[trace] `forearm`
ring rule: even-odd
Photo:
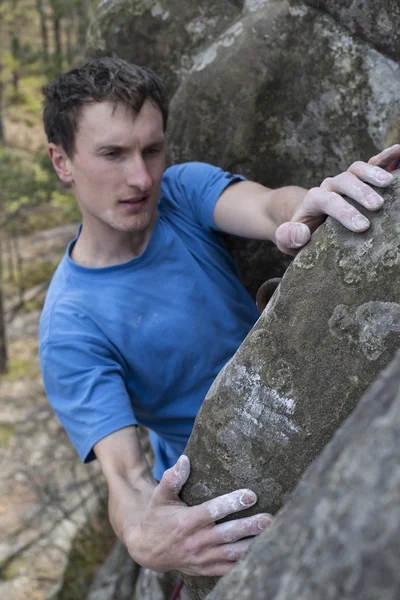
[[[214,210],[214,219],[217,226],[224,232],[248,238],[275,241],[275,233],[278,227],[283,223],[290,221],[307,193],[306,189],[296,186],[287,186],[272,190],[252,181],[243,181],[230,186],[220,196]]]
[[[126,533],[140,522],[149,503],[154,490],[157,484],[146,464],[141,469],[124,473],[116,473],[108,477],[109,497],[109,501],[108,505],[110,522],[118,538],[125,543]]]
[[[268,191],[269,196],[269,200],[266,205],[268,216],[277,228],[282,224],[291,220],[297,209],[304,198],[308,190],[298,186],[287,186]]]
[[[99,441],[93,448],[99,461],[109,489],[109,516],[112,527],[120,540],[124,541],[126,532],[140,522],[152,495],[157,483],[153,477],[141,445],[137,427],[129,426],[116,431]]]

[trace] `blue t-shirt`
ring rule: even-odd
[[[159,480],[165,469],[173,465],[184,450],[200,407],[215,377],[235,352],[259,316],[255,304],[240,282],[236,265],[226,250],[213,218],[214,207],[219,196],[228,185],[243,178],[202,163],[187,163],[168,168],[163,176],[158,217],[147,246],[141,255],[125,263],[103,268],[87,268],[72,261],[70,254],[74,240],[70,244],[52,279],[40,321],[40,354],[44,384],[48,398],[83,461],[87,462],[95,458],[93,447],[103,437],[123,427],[140,424],[150,429],[150,440],[156,456],[154,475]]]

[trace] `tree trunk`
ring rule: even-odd
[[[4,122],[3,117],[3,98],[4,86],[2,76],[3,78],[3,65],[0,59],[0,144],[4,144],[5,140]]]
[[[400,258],[398,250],[398,224],[400,220],[400,170],[392,187],[380,191],[385,199],[384,207],[376,213],[368,212],[371,228],[362,234],[354,234],[330,218],[313,236],[313,240],[296,257],[263,314],[233,358],[219,374],[209,392],[198,415],[186,452],[191,460],[192,471],[181,498],[191,506],[239,488],[252,488],[259,498],[255,508],[238,513],[235,518],[266,511],[275,514],[289,497],[300,476],[326,445],[368,387],[393,357],[399,344],[400,322]],[[194,600],[198,600],[211,590],[216,581],[212,578],[188,578],[186,582]]]
[[[2,239],[0,236],[0,375],[6,373],[7,369],[7,353],[6,332],[5,317],[4,313],[3,290],[2,248]]]
[[[66,20],[66,55],[68,66],[70,69],[72,67],[73,61],[72,38],[72,31],[73,27],[72,14],[68,14]]]
[[[393,600],[400,598],[400,513],[399,509],[400,489],[400,351],[394,360],[364,396],[355,410],[322,453],[306,472],[283,510],[278,514],[273,527],[263,532],[245,557],[220,581],[207,600],[229,600],[234,597],[243,600]]]
[[[53,28],[55,48],[55,65],[59,73],[61,73],[63,66],[62,39],[61,41],[61,16],[60,16],[58,4],[54,4],[53,7]]]
[[[24,290],[25,292],[24,283],[23,272],[22,257],[20,251],[19,244],[18,227],[16,223],[16,227],[13,233],[12,237],[14,250],[17,269],[17,274],[19,294],[19,301],[22,308],[24,304]]]
[[[86,35],[90,20],[90,0],[83,0],[77,3],[76,9],[77,17],[78,17],[77,22],[78,27],[77,30],[77,43],[79,48],[83,49],[86,45]]]
[[[41,33],[43,53],[43,57],[45,64],[49,64],[49,45],[47,24],[46,17],[43,5],[43,0],[36,0],[36,4],[39,15],[40,21]]]

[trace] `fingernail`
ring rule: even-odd
[[[176,463],[175,468],[178,474],[181,475],[186,472],[187,468],[187,458],[185,455],[181,455],[177,462]]]
[[[240,498],[240,501],[242,505],[250,506],[256,503],[257,501],[257,495],[252,492],[247,492],[243,494],[242,494]]]
[[[309,237],[309,231],[308,227],[304,224],[298,224],[292,229],[292,233],[291,235],[293,244],[296,246],[302,246],[308,241]]]
[[[367,208],[371,209],[375,209],[379,208],[383,205],[384,201],[382,197],[379,195],[369,199],[366,203]]]
[[[258,526],[260,530],[264,530],[268,525],[270,525],[273,519],[274,518],[270,515],[265,515],[259,520],[258,525]]]
[[[386,183],[387,181],[388,183],[391,182],[394,178],[392,174],[391,176],[391,173],[381,170],[379,170],[376,174],[376,179],[380,182]]]
[[[366,230],[369,226],[370,225],[369,221],[365,217],[361,215],[356,215],[358,216],[352,217],[352,223],[355,229],[358,231]]]

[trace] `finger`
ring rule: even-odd
[[[228,573],[234,564],[232,561],[222,561],[218,563],[210,563],[205,565],[201,567],[196,567],[193,569],[189,569],[187,570],[181,569],[181,572],[191,575],[221,577]]]
[[[209,552],[207,557],[207,561],[218,563],[224,561],[236,562],[237,561],[244,557],[255,538],[254,537],[248,539],[216,546]]]
[[[325,214],[330,216],[352,231],[357,232],[361,232],[367,230],[370,224],[367,218],[362,215],[357,209],[343,199],[340,195],[335,192],[324,191],[322,188],[312,188],[306,195],[304,201],[304,213],[312,215]]]
[[[388,167],[392,161],[400,156],[400,144],[395,144],[369,159],[368,163],[374,165],[378,165],[382,167]]]
[[[190,473],[190,463],[189,459],[186,455],[182,455],[173,467],[165,471],[159,484],[155,489],[153,495],[153,501],[160,503],[168,502],[172,500],[176,501],[183,486],[186,482]]]
[[[370,183],[374,183],[377,178],[374,171],[377,170],[385,175],[389,175],[387,172],[375,167],[368,166],[368,168],[363,170],[360,166],[359,173],[359,177],[350,172],[344,172],[335,177],[326,179],[321,186],[321,188],[331,192],[338,192],[345,195],[371,210],[378,210],[383,204],[383,198],[362,180],[358,178],[363,176],[363,179],[368,178]],[[364,162],[360,164],[366,165]]]
[[[211,523],[219,520],[229,515],[246,509],[254,505],[257,501],[257,497],[255,493],[248,489],[242,489],[218,497],[190,509],[195,517],[192,522],[196,528],[207,525]]]
[[[273,517],[267,513],[263,513],[249,517],[232,521],[230,521],[215,525],[212,530],[211,537],[211,541],[216,544],[223,543],[235,542],[244,538],[257,535],[263,531],[267,527],[271,524]]]
[[[393,182],[393,176],[382,168],[366,163],[359,161],[357,161],[349,167],[348,172],[352,173],[362,180],[378,187],[386,187]],[[333,180],[337,180],[336,176]]]
[[[306,224],[297,222],[287,222],[280,225],[275,232],[275,238],[276,244],[281,251],[291,255],[292,253],[289,249],[298,249],[305,245],[309,240],[311,236],[311,232]]]

